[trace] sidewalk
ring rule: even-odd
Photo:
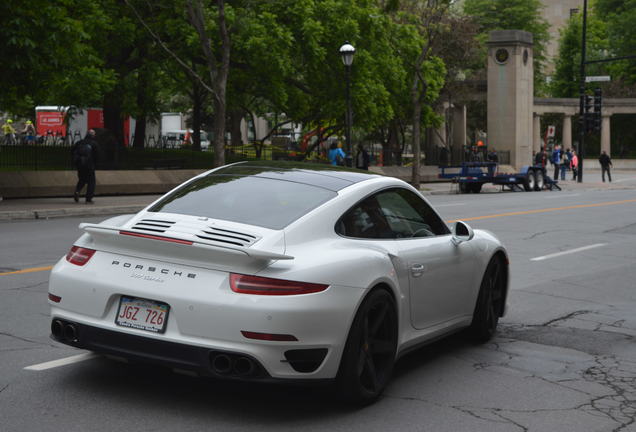
[[[52,198],[10,199],[0,201],[0,221],[7,220],[34,219],[44,219],[62,217],[85,216],[104,216],[131,213],[136,213],[161,196],[162,195],[120,195],[116,196],[96,196],[93,204],[86,204],[82,198],[79,203],[75,203],[72,197]]]
[[[0,200],[0,221],[31,219],[43,219],[63,217],[92,216],[105,216],[130,213],[136,213],[161,196],[162,195],[119,195],[115,196],[95,196],[95,204],[85,204],[83,198],[76,204],[72,197],[50,198],[10,199]],[[571,180],[559,181],[563,192],[585,190],[607,190],[636,189],[636,171],[617,170],[612,173],[614,182],[601,182],[600,170],[586,170],[583,183],[578,183]],[[423,195],[453,195],[458,193],[457,185],[447,182],[437,182],[433,183],[422,183],[420,189]],[[486,183],[482,189],[482,194],[490,194],[501,193],[501,187]],[[560,193],[544,191],[543,193]]]

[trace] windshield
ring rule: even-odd
[[[275,229],[281,229],[325,202],[337,196],[336,192],[326,189],[302,183],[250,176],[209,174],[183,186],[161,200],[149,210],[153,212],[165,212],[198,216],[231,221]]]

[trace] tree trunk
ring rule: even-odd
[[[134,135],[133,148],[138,149],[144,149],[146,131],[147,123],[147,119],[145,114],[141,114],[137,119],[136,118]]]
[[[192,111],[192,149],[195,151],[201,151],[201,133],[200,135],[202,121],[202,117],[203,93],[201,88],[197,81],[193,81],[193,87],[192,100],[193,104]]]
[[[212,44],[205,28],[205,19],[201,0],[190,0],[187,4],[188,13],[190,22],[197,32],[206,61],[213,93],[214,120],[213,124],[214,134],[214,166],[220,166],[225,164],[225,133],[226,111],[226,89],[229,72],[230,52],[230,40],[225,18],[224,0],[216,0],[218,15],[218,28],[220,39],[220,64],[217,65],[217,58],[212,50]]]
[[[243,144],[242,139],[241,127],[241,123],[243,119],[243,111],[240,109],[235,109],[230,113],[231,135],[231,144],[234,146],[240,146]]]
[[[226,93],[227,81],[229,73],[230,51],[230,45],[229,34],[226,25],[224,5],[224,0],[217,0],[219,33],[221,41],[221,61],[216,77],[212,74],[214,89],[216,94],[214,106],[215,110],[214,131],[215,141],[214,145],[215,149],[215,153],[214,162],[215,166],[220,166],[225,164],[225,133],[226,111]]]
[[[104,127],[110,131],[115,137],[119,146],[124,146],[123,129],[122,106],[122,96],[121,98],[122,90],[119,88],[115,88],[114,90],[104,95],[103,104]]]

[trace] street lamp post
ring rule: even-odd
[[[352,162],[353,152],[351,140],[352,112],[351,106],[350,83],[350,71],[356,49],[347,41],[339,49],[346,72],[346,101],[347,105],[346,116],[346,135],[347,159]]]

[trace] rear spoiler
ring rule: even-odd
[[[144,242],[163,241],[175,244],[181,244],[204,250],[220,252],[226,250],[242,253],[253,259],[262,260],[293,260],[293,256],[286,255],[268,251],[231,245],[218,245],[203,241],[195,236],[187,235],[176,237],[158,235],[154,235],[127,230],[120,227],[88,223],[81,223],[78,227],[93,236],[105,238],[115,238],[119,235],[137,237]]]

